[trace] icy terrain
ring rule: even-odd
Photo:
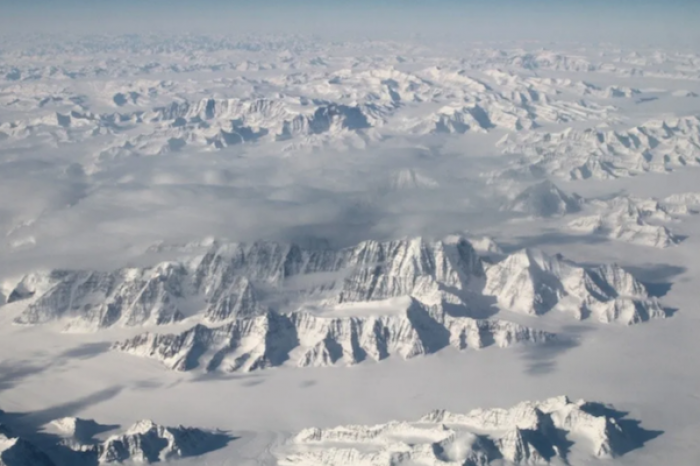
[[[688,49],[579,44],[468,42],[420,39],[324,41],[316,37],[157,35],[7,36],[0,43],[0,411],[0,466],[82,466],[155,463],[216,466],[331,465],[343,466],[533,464],[643,466],[697,464],[699,404],[697,288],[700,272],[700,55]],[[614,406],[560,397],[561,393]]]
[[[165,427],[148,420],[142,420],[132,425],[122,433],[116,433],[101,441],[93,437],[98,433],[111,430],[119,426],[102,426],[94,421],[72,417],[55,420],[46,432],[57,431],[59,435],[45,434],[38,432],[27,433],[29,438],[36,438],[42,448],[23,437],[10,432],[0,433],[0,458],[2,466],[83,466],[126,463],[147,464],[201,455],[226,445],[232,438],[223,432],[213,432],[181,426],[175,427]]]
[[[291,439],[289,446],[278,455],[280,465],[344,465],[348,464],[379,465],[423,464],[428,465],[486,465],[500,460],[510,464],[567,464],[570,456],[585,454],[599,458],[611,458],[619,456],[642,445],[651,436],[631,420],[622,420],[622,414],[599,403],[573,402],[562,396],[538,402],[523,402],[509,409],[478,409],[463,415],[442,410],[433,411],[415,422],[395,422],[372,426],[351,425],[327,429],[312,428],[303,430]]]

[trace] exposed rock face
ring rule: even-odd
[[[113,272],[80,271],[76,272],[53,272],[51,278],[56,282],[32,303],[17,319],[17,323],[28,324],[38,324],[58,320],[65,320],[74,324],[98,328],[119,324],[130,326],[149,324],[161,324],[179,321],[183,316],[180,307],[187,294],[183,281],[187,274],[186,270],[181,264],[163,263],[153,268],[139,269],[124,269]]]
[[[625,270],[615,265],[606,265],[590,268],[580,267],[558,256],[549,256],[541,252],[532,250],[522,250],[487,268],[486,272],[487,278],[485,293],[496,297],[500,306],[506,309],[533,315],[539,315],[555,310],[571,313],[578,319],[593,318],[601,322],[617,322],[625,324],[632,324],[655,318],[662,318],[667,315],[658,302],[649,296],[644,286]]]
[[[98,456],[98,460],[100,464],[119,463],[130,461],[141,463],[153,463],[197,455],[207,450],[214,434],[196,428],[178,427],[166,427],[156,424],[149,420],[138,421],[123,434],[111,436],[102,443],[97,445],[94,449]]]
[[[133,326],[177,322],[189,313],[202,311],[208,321],[213,322],[264,315],[268,309],[262,302],[256,283],[266,289],[266,295],[284,303],[291,294],[297,299],[337,303],[371,301],[401,296],[430,295],[439,301],[441,288],[450,287],[466,291],[471,281],[483,277],[481,264],[471,245],[464,239],[430,242],[418,238],[386,242],[367,241],[351,248],[339,250],[305,249],[293,244],[265,243],[215,245],[205,254],[183,262],[170,262],[143,269],[123,269],[112,272],[52,272],[46,279],[49,283],[16,321],[23,324],[38,324],[58,320],[67,321],[70,325],[99,328],[115,325]],[[286,288],[293,279],[302,276],[309,278],[309,283],[289,294]]]
[[[272,313],[248,319],[237,320],[223,326],[211,328],[203,325],[198,325],[182,333],[163,335],[147,333],[115,345],[116,349],[132,354],[159,359],[169,368],[184,371],[202,367],[209,371],[218,370],[227,372],[259,370],[288,363],[300,367],[340,365],[352,365],[368,360],[378,361],[391,356],[410,358],[434,352],[448,346],[460,349],[472,348],[477,349],[493,345],[504,347],[523,342],[542,343],[553,339],[554,335],[503,321],[480,320],[446,315],[435,316],[416,301],[412,301],[405,312],[384,315],[349,317],[322,317],[303,312],[286,315]]]
[[[99,464],[126,463],[131,464],[163,462],[176,459],[200,455],[224,447],[232,438],[226,432],[205,430],[180,426],[176,427],[165,427],[148,420],[139,421],[121,433],[112,435],[104,440],[95,439],[95,434],[120,427],[101,425],[92,420],[71,417],[54,420],[43,428],[55,432],[60,440],[52,444],[48,443],[52,437],[45,438],[41,444],[44,452],[25,439],[14,435],[0,424],[0,466],[93,466]]]
[[[126,326],[158,325],[172,323],[192,315],[212,325],[238,320],[250,322],[269,322],[271,314],[286,315],[301,312],[298,317],[290,316],[293,327],[308,318],[303,312],[311,307],[321,317],[339,306],[401,298],[415,300],[415,306],[403,306],[403,310],[424,308],[442,326],[448,325],[444,314],[480,318],[489,313],[489,297],[494,297],[503,308],[536,315],[554,308],[573,310],[577,318],[586,318],[592,314],[601,321],[634,323],[662,316],[663,312],[656,301],[649,299],[643,286],[616,265],[586,268],[532,250],[516,253],[493,265],[485,265],[470,243],[462,237],[449,237],[442,241],[429,241],[419,238],[383,242],[367,241],[347,249],[305,248],[292,244],[261,242],[246,244],[213,244],[204,254],[141,269],[122,269],[111,272],[77,271],[54,271],[40,278],[24,279],[10,294],[18,290],[34,299],[15,321],[22,324],[39,324],[54,321],[64,322],[70,327],[97,329],[115,325]]]
[[[168,122],[173,127],[194,135],[200,134],[206,138],[207,143],[219,148],[263,139],[280,141],[303,136],[321,135],[327,133],[336,134],[345,131],[355,131],[370,128],[373,122],[371,111],[363,106],[351,106],[328,102],[317,102],[304,108],[292,99],[216,99],[210,98],[194,102],[174,102],[168,106],[155,108],[143,116],[143,120],[151,123],[160,122]]]
[[[632,423],[620,422],[621,415],[599,403],[571,402],[567,397],[558,397],[539,402],[525,402],[508,409],[478,409],[466,414],[455,414],[444,411],[434,411],[416,422],[394,422],[372,426],[355,425],[324,429],[313,428],[303,430],[276,452],[280,465],[337,466],[355,464],[378,466],[422,464],[436,466],[446,464],[477,466],[503,460],[516,464],[544,464],[558,460],[566,464],[570,449],[577,449],[599,458],[615,457],[641,445],[646,437],[644,431]]]
[[[348,251],[345,262],[353,271],[343,282],[342,289],[338,296],[338,302],[357,302],[409,295],[422,297],[434,294],[442,289],[449,287],[467,291],[470,284],[484,275],[482,265],[472,246],[463,238],[450,238],[446,241],[429,242],[417,237],[417,239],[386,242],[367,241]]]

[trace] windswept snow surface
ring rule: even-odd
[[[26,36],[0,39],[0,466],[83,466],[154,463],[219,466],[547,464],[644,466],[699,463],[698,289],[700,268],[700,55],[691,50],[582,44],[474,43],[433,39],[325,41],[317,37],[160,35]]]

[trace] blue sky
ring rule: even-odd
[[[700,22],[700,0],[405,0],[145,0],[0,0],[0,27],[7,31],[44,32],[68,31],[77,32],[134,32],[163,29],[196,32],[216,32],[255,31],[297,33],[330,33],[413,34],[453,34],[489,40],[517,38],[547,40],[614,40],[619,39],[672,41],[684,39],[691,43],[700,36],[695,23]]]

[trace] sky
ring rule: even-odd
[[[519,39],[598,42],[603,41],[621,41],[695,44],[700,43],[700,35],[694,23],[700,16],[700,3],[696,0],[669,0],[663,1],[641,0],[416,0],[254,0],[121,0],[0,0],[0,25],[5,33],[80,32],[141,32],[248,33],[252,32],[318,34],[330,36],[369,36],[446,35],[475,40]]]

